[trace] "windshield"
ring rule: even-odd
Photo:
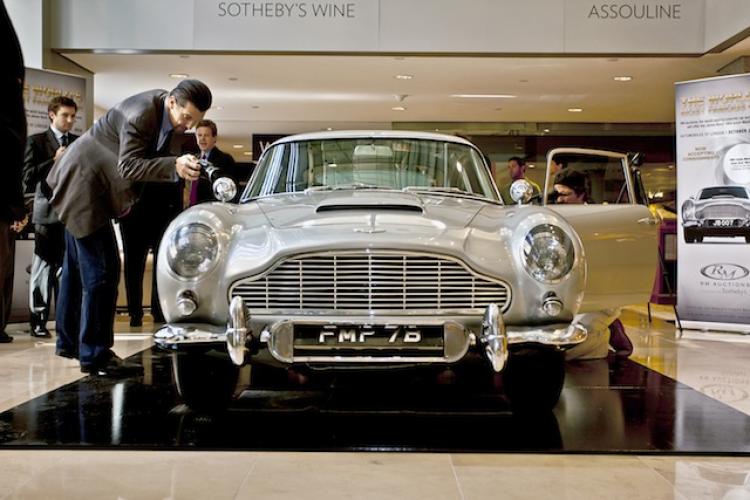
[[[467,145],[441,141],[403,138],[357,138],[337,139],[328,139],[282,143],[275,146],[265,152],[245,192],[243,199],[272,194],[298,192],[310,190],[361,189],[376,189],[429,191],[437,193],[455,193],[498,200],[497,192],[481,155],[476,149]]]
[[[741,198],[746,199],[748,198],[747,191],[742,186],[717,186],[719,187],[714,187],[703,189],[700,194],[699,199],[704,200],[704,199],[721,198]]]

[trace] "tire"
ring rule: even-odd
[[[684,238],[686,243],[692,243],[694,242],[694,238],[686,232],[684,234]]]
[[[559,399],[565,379],[565,359],[564,352],[554,347],[533,345],[520,347],[511,351],[507,365],[503,373],[503,386],[507,397],[515,411],[526,412],[542,412],[551,411],[556,405]]]
[[[704,236],[696,236],[695,238],[696,242],[701,243],[702,243],[704,238],[702,237]]]
[[[174,374],[178,391],[184,402],[192,409],[204,411],[215,411],[225,409],[231,402],[237,382],[240,368],[233,364],[226,353],[211,351],[203,353],[172,353]]]
[[[750,243],[750,236],[745,236],[745,239],[746,243]]]

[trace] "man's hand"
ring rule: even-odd
[[[61,146],[56,150],[53,161],[57,161],[67,148],[66,146]]]
[[[186,180],[194,181],[198,179],[200,174],[201,168],[197,158],[191,154],[187,154],[177,158],[176,161],[175,166],[178,176]]]
[[[14,221],[11,226],[11,230],[17,233],[21,233],[24,229],[28,223],[29,219],[28,213],[27,215],[25,215],[23,219],[18,221]]]

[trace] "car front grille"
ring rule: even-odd
[[[344,312],[446,310],[484,309],[489,303],[496,303],[503,312],[510,305],[510,288],[506,283],[473,273],[458,260],[434,255],[379,252],[344,252],[306,255],[287,259],[264,274],[239,280],[230,289],[230,297],[241,296],[250,312],[281,310],[288,311],[340,311]]]
[[[728,218],[744,218],[746,215],[746,211],[743,207],[735,205],[709,205],[695,215],[699,218],[707,219]]]

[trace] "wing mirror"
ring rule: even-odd
[[[222,171],[207,160],[199,161],[201,168],[201,176],[205,177],[212,185],[213,194],[216,199],[222,202],[228,202],[235,198],[237,191],[237,186],[234,180],[228,177],[224,176]]]
[[[519,205],[521,205],[529,202],[533,195],[533,187],[526,179],[518,179],[511,184],[509,191],[511,199]]]
[[[237,193],[237,186],[234,180],[228,177],[220,177],[213,182],[212,186],[214,197],[221,202],[228,202],[234,199]]]

